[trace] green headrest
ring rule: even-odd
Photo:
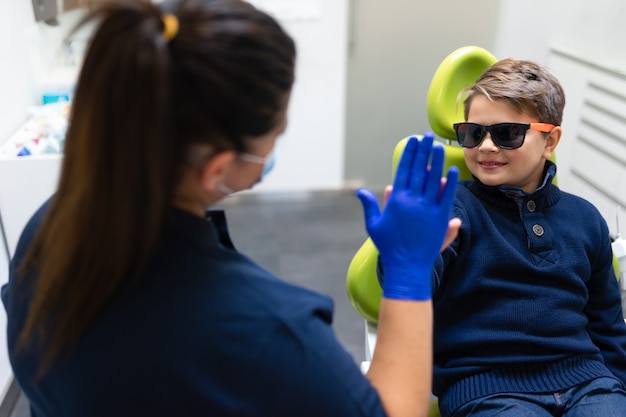
[[[462,93],[464,89],[475,83],[479,76],[490,66],[497,62],[496,57],[483,48],[475,46],[466,46],[458,49],[449,54],[440,64],[433,77],[427,95],[427,111],[428,119],[431,129],[437,136],[450,140],[455,138],[453,123],[464,121],[463,100]]]

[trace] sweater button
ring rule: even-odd
[[[529,200],[526,205],[529,212],[534,212],[536,208],[536,205],[534,201],[533,200]]]
[[[541,225],[537,224],[536,224],[532,226],[532,230],[535,235],[539,237],[541,237],[544,233],[544,229]]]

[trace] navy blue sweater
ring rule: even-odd
[[[16,269],[29,246],[46,208],[35,214],[23,233],[11,265],[10,283],[2,289],[2,297],[8,312],[8,344],[11,362],[16,378],[32,404],[33,417],[214,416],[312,416],[384,416],[379,396],[350,356],[337,341],[331,327],[332,302],[329,298],[289,284],[275,277],[235,250],[230,243],[222,213],[212,213],[210,222],[180,210],[173,210],[164,234],[139,284],[118,297],[81,338],[78,344],[52,365],[50,371],[39,382],[33,377],[40,358],[36,352],[15,350],[15,341],[24,323],[30,296],[23,286],[38,278],[30,272],[24,280],[16,281]]]
[[[614,376],[626,384],[626,326],[623,320],[620,293],[612,266],[612,254],[607,225],[595,207],[584,199],[562,191],[551,183],[557,167],[548,161],[543,185],[531,194],[511,186],[489,187],[476,180],[460,183],[453,214],[463,222],[458,238],[442,255],[435,268],[433,297],[435,317],[434,348],[434,393],[439,397],[442,416],[448,416],[462,404],[478,397],[501,392],[555,392],[601,376]]]

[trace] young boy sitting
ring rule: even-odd
[[[465,122],[454,125],[459,144],[464,148],[465,163],[475,178],[459,184],[453,215],[463,221],[458,237],[443,253],[434,270],[434,393],[438,396],[442,417],[482,416],[519,417],[544,416],[626,416],[626,333],[619,290],[612,264],[611,243],[606,223],[595,207],[584,199],[562,191],[553,184],[557,166],[549,160],[562,136],[561,122],[565,99],[563,89],[557,79],[536,63],[507,59],[490,66],[469,90],[465,103]]]

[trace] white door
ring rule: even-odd
[[[345,179],[349,184],[379,187],[389,183],[391,172],[391,154],[397,141],[411,134],[419,134],[429,130],[425,105],[427,91],[432,77],[440,62],[452,51],[462,46],[477,45],[492,51],[494,46],[500,2],[496,0],[477,0],[473,1],[455,0],[425,1],[421,0],[350,0],[347,90],[345,166]]]

